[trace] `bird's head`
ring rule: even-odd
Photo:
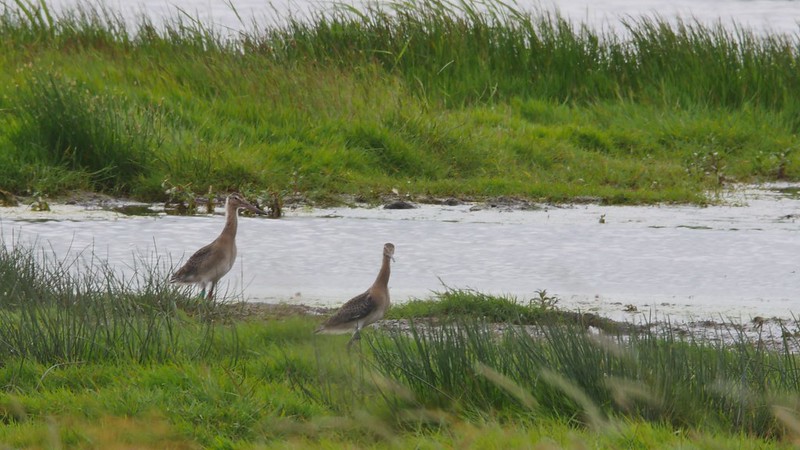
[[[253,212],[257,214],[266,215],[267,213],[261,209],[253,205],[246,200],[238,193],[231,193],[227,198],[226,202],[226,206],[231,206],[237,209],[246,209]]]
[[[392,259],[393,262],[394,260],[393,256],[394,254],[395,248],[394,244],[390,243],[386,243],[384,246],[383,253],[384,257],[388,257]]]

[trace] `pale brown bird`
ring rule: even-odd
[[[355,340],[360,339],[360,333],[361,329],[375,322],[383,317],[390,305],[390,299],[388,287],[388,282],[390,274],[390,263],[393,259],[395,247],[392,243],[386,243],[383,248],[383,254],[382,265],[375,281],[370,288],[363,293],[349,300],[331,317],[317,329],[315,333],[343,333],[354,329],[354,333],[348,343],[348,349]]]
[[[233,193],[227,197],[225,206],[226,216],[225,225],[221,233],[214,241],[195,252],[180,269],[175,272],[170,279],[170,283],[197,284],[202,287],[201,296],[206,296],[206,287],[211,284],[206,298],[210,300],[213,296],[214,290],[219,280],[230,271],[235,261],[237,252],[235,240],[238,223],[238,209],[246,209],[259,214],[266,214],[266,212],[249,203],[239,193]]]

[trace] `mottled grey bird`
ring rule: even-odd
[[[170,283],[197,284],[202,288],[201,296],[206,296],[206,288],[210,283],[210,289],[208,289],[207,299],[212,299],[217,282],[230,271],[235,261],[237,251],[235,241],[238,223],[238,209],[247,209],[258,214],[266,214],[266,212],[249,203],[239,193],[233,193],[227,197],[225,206],[226,216],[225,225],[220,235],[211,243],[203,247],[193,254],[180,269],[176,271],[170,279]]]
[[[375,281],[370,288],[363,293],[349,300],[331,317],[317,329],[315,333],[343,333],[354,329],[354,333],[348,343],[348,349],[355,340],[360,339],[360,330],[382,318],[390,306],[390,300],[388,286],[388,282],[390,274],[390,262],[393,258],[395,247],[392,243],[386,243],[383,248],[383,254],[382,265]]]

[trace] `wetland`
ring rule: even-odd
[[[793,323],[800,282],[795,255],[800,254],[797,219],[800,214],[800,199],[793,184],[739,186],[724,193],[713,206],[670,205],[632,206],[589,204],[542,204],[506,201],[423,203],[408,202],[410,209],[391,209],[381,205],[315,207],[305,204],[285,205],[281,219],[242,217],[238,238],[240,250],[236,266],[219,286],[229,298],[241,301],[331,308],[339,305],[371,284],[383,242],[394,242],[398,249],[390,286],[394,304],[423,299],[446,289],[466,289],[515,299],[522,304],[533,301],[541,290],[558,299],[558,308],[595,314],[621,322],[661,322],[705,324],[733,323],[756,328],[754,322]],[[185,216],[169,214],[162,204],[145,204],[107,199],[90,203],[52,204],[49,211],[34,211],[27,205],[2,209],[0,232],[8,244],[42,247],[59,260],[82,260],[81,266],[96,260],[115,268],[125,279],[135,275],[136,260],[158,262],[165,276],[204,243],[212,240],[223,226],[222,212]]]
[[[0,445],[15,448],[368,448],[507,448],[792,448],[800,437],[796,305],[800,163],[800,85],[796,23],[786,25],[785,1],[771,2],[778,30],[740,28],[721,21],[649,15],[612,19],[613,26],[594,27],[546,10],[528,11],[497,3],[445,2],[367,3],[361,11],[342,5],[303,17],[221,29],[184,9],[173,16],[128,16],[106,7],[18,0],[0,5],[0,203],[0,227]],[[241,217],[238,260],[222,284],[220,302],[199,302],[195,292],[166,283],[170,272],[222,229],[221,211],[202,207],[233,190],[281,215],[278,219]],[[357,352],[345,351],[347,336],[314,336],[320,318],[373,281],[384,241],[398,246],[390,286],[395,305],[377,329],[368,329]],[[749,11],[765,2],[731,2],[725,11]]]

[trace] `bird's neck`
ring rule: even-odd
[[[388,285],[388,282],[390,274],[390,263],[391,257],[384,255],[382,263],[381,268],[374,283],[375,286],[384,286]]]
[[[235,238],[237,230],[238,222],[238,212],[236,207],[230,204],[226,204],[226,222],[222,232],[219,238]]]

